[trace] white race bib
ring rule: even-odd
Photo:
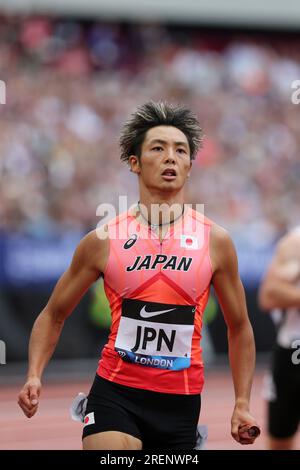
[[[192,305],[182,305],[164,304],[131,299],[124,299],[122,303],[122,313],[115,345],[115,349],[123,360],[139,365],[172,370],[180,370],[190,367],[192,338],[194,329],[194,317],[196,308]]]

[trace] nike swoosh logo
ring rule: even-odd
[[[145,308],[147,306],[144,306],[140,312],[140,316],[143,318],[151,318],[151,317],[159,315],[164,313],[169,312],[173,310],[176,310],[176,308],[175,308],[164,310],[153,312],[147,312]]]

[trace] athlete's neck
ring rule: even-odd
[[[153,226],[159,226],[171,224],[177,220],[180,219],[184,212],[184,203],[182,198],[174,198],[173,200],[167,199],[155,198],[149,199],[141,197],[138,204],[138,208],[140,213],[144,220],[148,221],[149,224]]]

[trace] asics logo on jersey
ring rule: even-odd
[[[140,314],[140,316],[143,318],[150,318],[154,316],[160,315],[167,312],[175,310],[176,308],[169,309],[165,310],[163,310],[152,312],[147,312],[146,310],[146,306],[145,306],[141,309]]]
[[[133,234],[125,243],[124,246],[123,244],[124,249],[128,249],[132,247],[137,240],[137,234]]]

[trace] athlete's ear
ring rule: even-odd
[[[129,158],[128,162],[130,167],[130,171],[135,173],[138,174],[140,173],[140,165],[139,158],[137,156],[133,155],[132,154]]]

